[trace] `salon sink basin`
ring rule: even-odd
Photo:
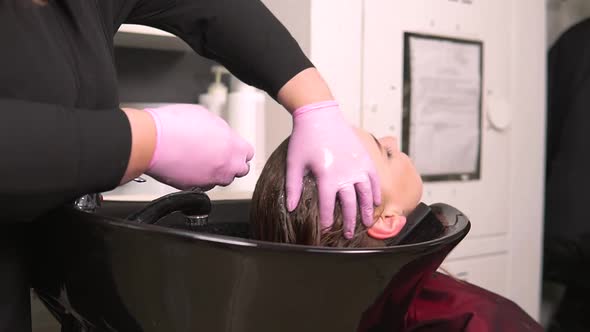
[[[435,271],[447,255],[468,233],[471,223],[460,211],[446,204],[432,204],[422,218],[441,227],[441,232],[414,237],[399,245],[381,248],[331,248],[281,244],[250,240],[248,229],[249,201],[210,202],[203,193],[190,208],[190,212],[166,208],[165,215],[147,218],[154,203],[107,202],[94,214],[66,208],[38,220],[40,232],[34,234],[37,245],[34,255],[35,276],[34,287],[40,298],[65,327],[63,331],[167,331],[247,332],[354,331],[395,331],[400,327],[411,300],[418,290],[425,276]],[[190,219],[205,216],[207,223],[191,224]],[[167,201],[174,204],[180,196],[174,196]]]

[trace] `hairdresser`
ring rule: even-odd
[[[0,42],[4,45],[0,53],[0,156],[0,331],[31,331],[30,319],[28,251],[32,220],[85,194],[108,191],[144,173],[179,189],[225,185],[248,173],[254,149],[220,118],[198,106],[170,106],[152,109],[120,109],[117,91],[117,80],[113,59],[113,36],[122,23],[142,24],[165,30],[182,38],[199,54],[222,64],[242,81],[264,90],[293,115],[293,130],[288,150],[287,203],[289,210],[297,206],[302,188],[302,178],[309,170],[316,177],[319,187],[322,224],[330,227],[336,199],[343,205],[346,223],[343,236],[349,237],[354,233],[355,217],[359,212],[367,223],[372,223],[373,204],[381,201],[373,163],[347,122],[324,80],[286,29],[259,0],[229,0],[0,0]]]

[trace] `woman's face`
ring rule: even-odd
[[[390,136],[377,139],[372,135],[366,131],[361,129],[356,129],[357,134],[368,151],[373,160],[380,180],[382,199],[381,205],[375,209],[375,218],[384,217],[405,216],[410,212],[419,204],[422,194],[422,181],[420,176],[409,157],[404,153],[399,150],[397,139]]]

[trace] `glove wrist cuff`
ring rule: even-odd
[[[158,158],[161,142],[161,133],[162,127],[160,119],[157,113],[150,109],[144,109],[144,111],[148,113],[153,119],[156,129],[156,142],[153,155],[152,156],[151,160],[148,167],[148,172],[152,169],[156,162]]]
[[[329,100],[331,101],[325,101],[314,103],[300,107],[293,112],[293,118],[295,118],[312,111],[317,111],[325,109],[331,109],[336,108],[339,106],[338,102],[334,100]]]

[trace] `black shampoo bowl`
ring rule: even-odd
[[[397,245],[381,248],[342,249],[289,245],[248,240],[247,204],[235,201],[240,210],[228,212],[232,204],[212,206],[205,195],[189,197],[196,200],[177,210],[166,205],[187,199],[180,193],[146,206],[105,206],[94,214],[68,209],[58,211],[38,221],[40,232],[36,235],[34,287],[39,296],[64,326],[63,331],[115,331],[126,332],[145,331],[170,332],[203,331],[210,332],[395,331],[400,328],[405,314],[424,277],[436,270],[450,251],[469,232],[470,222],[459,210],[444,204],[432,204],[421,218],[441,227],[441,231],[425,239],[411,235]],[[153,207],[167,199],[162,210],[165,218],[156,214]],[[208,225],[202,226],[203,216],[209,215]]]

